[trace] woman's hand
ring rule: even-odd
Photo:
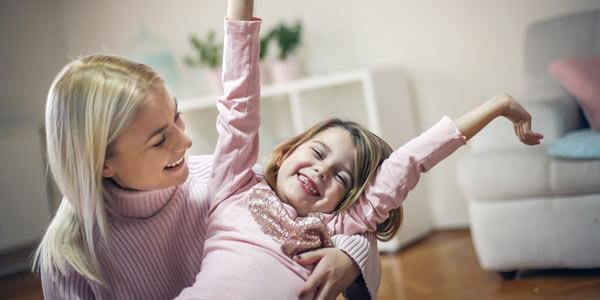
[[[312,274],[308,279],[306,283],[298,292],[299,299],[317,299],[321,300],[328,299],[334,299],[356,279],[360,275],[360,270],[357,264],[345,253],[341,250],[336,248],[323,248],[298,255],[294,257],[295,261],[301,264],[316,264]]]
[[[514,98],[509,95],[504,94],[497,97],[501,99],[497,101],[503,101],[505,107],[501,115],[513,122],[515,134],[519,137],[520,141],[528,145],[535,145],[540,144],[540,140],[544,137],[542,134],[531,131],[531,116]]]

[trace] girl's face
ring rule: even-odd
[[[179,115],[176,102],[162,85],[157,91],[149,95],[141,105],[135,118],[129,126],[116,140],[114,146],[114,155],[105,159],[102,176],[106,178],[111,178],[122,188],[138,190],[148,190],[159,189],[182,184],[187,178],[189,171],[184,156],[187,149],[191,147],[192,143],[188,136],[184,134],[185,125]]]
[[[332,213],[353,185],[352,171],[354,167],[354,158],[355,150],[351,135],[347,130],[337,127],[331,127],[317,134],[312,139],[297,147],[293,153],[289,153],[282,158],[276,181],[276,192],[282,201],[294,207],[299,216],[305,216],[310,212]]]

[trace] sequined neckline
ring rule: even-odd
[[[331,234],[328,228],[325,215],[321,213],[310,213],[305,217],[299,217],[292,219],[280,200],[277,196],[270,188],[257,186],[251,189],[249,193],[248,204],[248,208],[255,221],[258,223],[264,233],[270,236],[275,241],[280,244],[283,252],[287,255],[291,257],[295,255],[312,249],[326,247],[332,247]]]

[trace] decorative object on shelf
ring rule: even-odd
[[[195,56],[184,56],[184,63],[191,68],[198,68],[207,67],[204,71],[205,79],[210,93],[215,94],[223,94],[223,89],[221,79],[222,47],[222,41],[216,41],[216,35],[214,30],[210,30],[207,35],[206,40],[201,40],[195,35],[190,35],[190,41],[195,51]]]
[[[165,85],[170,92],[176,94],[179,92],[179,84],[178,80],[175,60],[174,56],[168,47],[168,43],[159,37],[152,34],[150,32],[146,26],[142,25],[137,36],[132,39],[127,48],[127,56],[133,60],[148,65],[157,71],[162,76],[165,81]]]
[[[285,82],[297,79],[300,74],[299,62],[296,56],[291,55],[301,46],[302,24],[300,21],[296,21],[295,25],[289,26],[284,23],[281,23],[271,30],[268,35],[268,39],[273,39],[277,43],[279,50],[278,60],[274,61],[271,66],[271,76],[274,83],[278,83]]]

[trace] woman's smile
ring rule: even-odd
[[[181,169],[185,164],[185,155],[173,163],[166,166],[164,169],[168,171],[177,171]]]

